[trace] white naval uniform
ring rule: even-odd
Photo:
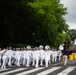
[[[57,62],[58,51],[55,51],[55,62]]]
[[[49,63],[51,63],[52,59],[52,50],[49,50],[49,56],[50,58]]]
[[[49,55],[49,51],[45,51],[44,55],[45,57],[44,56],[45,60],[45,66],[48,67],[48,63],[50,59]]]
[[[7,51],[6,51],[3,56],[1,56],[3,62],[1,68],[1,69],[6,68],[6,64],[7,56],[8,55]],[[1,55],[2,55],[5,50],[5,49],[1,51]]]
[[[13,56],[13,51],[11,49],[7,51],[8,56],[7,57],[8,61],[8,65],[11,66],[12,62],[11,63]]]
[[[60,49],[58,52],[58,60],[61,61],[61,59],[62,53]]]
[[[21,57],[20,64],[21,64],[25,65],[23,61],[24,61],[24,59],[23,50],[19,51],[21,52]]]
[[[21,51],[16,51],[15,55],[16,63],[17,66],[20,66],[21,55]]]
[[[27,52],[25,49],[23,52],[22,50],[23,60],[23,65],[26,65],[26,61],[27,57],[26,58],[27,54],[26,56]]]
[[[26,67],[29,67],[31,62],[31,51],[27,50],[26,56],[27,62]]]
[[[16,51],[14,49],[13,54],[12,58],[13,56],[12,63],[15,64],[15,59],[16,61],[15,56]]]
[[[57,60],[58,52],[57,51],[53,51],[52,55],[53,57],[52,62],[56,62]]]
[[[35,56],[36,60],[35,58],[36,63],[35,67],[38,67],[40,57],[40,53],[39,50],[36,50],[35,52]]]
[[[55,51],[52,51],[52,62],[55,62]]]
[[[40,64],[42,67],[44,58],[44,53],[45,51],[41,49],[40,51],[39,49],[40,53]]]
[[[36,50],[32,51],[32,66],[35,66],[35,59],[36,59],[35,55],[35,51]]]

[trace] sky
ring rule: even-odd
[[[69,25],[69,29],[76,29],[76,0],[61,0],[60,4],[61,3],[65,5],[63,6],[68,8],[67,9],[68,14],[65,15],[65,19],[67,24]]]

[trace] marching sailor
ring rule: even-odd
[[[35,48],[33,48],[32,53],[32,66],[35,66],[35,59],[36,61],[35,52],[36,52]]]
[[[9,55],[7,53],[8,49],[3,48],[3,50],[1,52],[1,57],[3,62],[1,68],[2,70],[4,68],[5,70],[6,66],[7,55]]]
[[[48,67],[49,60],[50,60],[48,48],[49,48],[49,46],[45,46],[45,51],[44,56],[45,62],[45,66]]]
[[[23,56],[23,65],[26,65],[26,56],[27,52],[25,47],[24,46],[24,51],[22,52]]]
[[[29,67],[31,62],[31,46],[27,46],[27,51],[26,56],[27,62],[26,67]]]
[[[20,48],[16,48],[17,50],[15,54],[16,64],[18,66],[20,66],[21,57],[21,53]]]
[[[49,63],[53,62],[52,61],[52,50],[49,46],[49,56],[50,58]]]
[[[8,65],[11,66],[12,65],[12,61],[11,63],[13,56],[13,52],[11,47],[10,46],[7,52],[8,54]]]
[[[57,60],[58,52],[56,48],[55,51],[55,63]]]
[[[36,63],[35,67],[38,67],[40,56],[39,49],[40,48],[36,47],[35,55],[35,59]]]
[[[45,50],[44,52],[43,47],[41,44],[39,47],[40,51],[39,49],[40,53],[40,63],[41,67],[43,65],[44,55]]]
[[[59,48],[58,53],[58,60],[61,61],[62,53],[62,52]]]

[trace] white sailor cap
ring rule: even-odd
[[[45,49],[49,49],[50,48],[47,44],[45,47]]]
[[[39,46],[40,50],[42,48],[43,50],[43,46],[41,45]]]
[[[31,49],[31,46],[27,46],[27,49]]]

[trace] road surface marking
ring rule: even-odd
[[[52,68],[47,70],[39,73],[35,75],[47,75],[47,74],[52,72],[62,67],[54,67]]]
[[[75,69],[75,67],[70,67],[57,74],[58,75],[66,75]]]

